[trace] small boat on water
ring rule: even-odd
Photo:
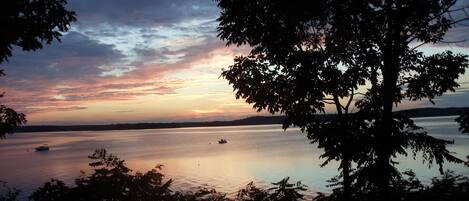
[[[223,139],[221,139],[217,142],[220,144],[226,144],[227,142],[227,140]]]
[[[43,145],[35,148],[36,151],[40,152],[45,151],[49,151],[50,149],[50,147],[46,144]]]

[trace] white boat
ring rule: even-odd
[[[35,148],[36,151],[49,151],[50,149],[48,145],[46,144],[43,145]]]

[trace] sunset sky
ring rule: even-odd
[[[2,65],[8,76],[0,78],[1,90],[6,93],[2,102],[26,114],[29,124],[101,124],[125,122],[162,122],[220,120],[235,119],[255,115],[266,115],[266,113],[258,113],[242,100],[236,100],[232,88],[227,81],[219,77],[222,69],[233,63],[233,56],[249,52],[248,47],[225,47],[225,43],[217,38],[216,21],[219,11],[213,0],[69,0],[68,8],[77,12],[77,22],[73,23],[71,30],[63,35],[62,43],[56,42],[37,52],[23,52],[15,49],[12,57]],[[448,94],[436,100],[437,107],[462,106],[469,106],[469,72],[458,81],[461,85],[457,92]],[[469,42],[432,46],[425,46],[420,49],[427,53],[439,52],[449,49],[458,53],[469,54]],[[469,26],[460,25],[449,33],[446,40],[457,41],[468,38]],[[428,101],[410,104],[404,103],[403,108],[430,106]],[[467,4],[468,0],[461,4]]]

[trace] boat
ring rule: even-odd
[[[223,139],[221,139],[217,142],[220,144],[226,144],[227,142],[227,140]]]
[[[50,149],[48,145],[46,144],[43,145],[35,148],[35,150],[39,152],[44,151],[49,151]]]

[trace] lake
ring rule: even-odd
[[[0,180],[7,181],[8,185],[22,190],[22,199],[26,198],[30,192],[51,178],[56,178],[64,181],[68,184],[73,184],[73,180],[80,175],[80,170],[88,170],[88,156],[97,148],[105,148],[110,152],[125,160],[130,168],[139,171],[147,171],[159,164],[164,164],[163,172],[167,178],[174,179],[174,189],[192,189],[197,186],[208,186],[230,195],[251,181],[261,186],[266,186],[287,176],[291,176],[291,181],[301,181],[309,187],[310,194],[317,191],[330,191],[326,181],[337,174],[337,162],[320,169],[322,161],[319,157],[321,151],[313,144],[309,144],[305,134],[294,128],[283,131],[280,125],[257,125],[255,126],[206,127],[166,129],[112,131],[24,133],[17,133],[0,142]],[[453,117],[415,118],[417,125],[425,127],[430,134],[437,137],[456,141],[447,147],[462,158],[469,154],[469,135],[460,134]],[[422,180],[427,182],[434,176],[439,176],[437,166],[430,168],[420,160],[410,157],[399,159],[400,163],[398,167],[402,170],[413,169]],[[460,165],[446,164],[445,168],[469,177],[469,168]],[[52,149],[48,152],[35,152],[33,147],[48,143]],[[218,144],[217,140],[223,138],[228,139],[228,144]]]

